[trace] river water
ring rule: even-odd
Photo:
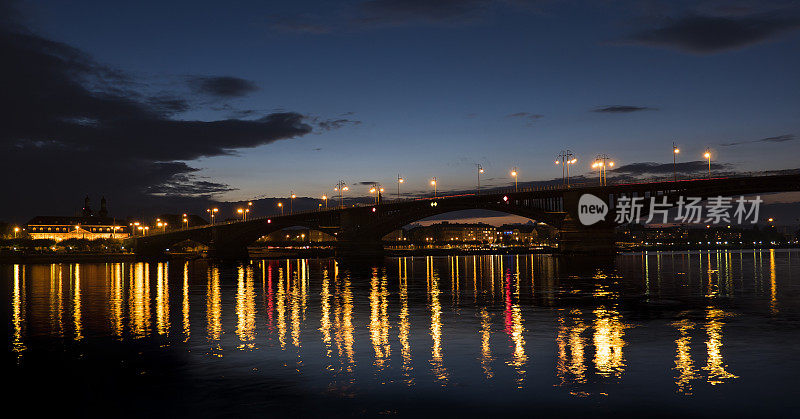
[[[8,329],[4,363],[7,404],[20,406],[26,415],[76,412],[88,416],[378,416],[485,416],[510,413],[565,417],[637,415],[658,416],[725,414],[792,415],[800,399],[800,250],[752,250],[621,254],[612,260],[571,259],[550,255],[523,255],[389,258],[371,263],[329,259],[255,260],[245,264],[219,265],[206,262],[0,265],[2,303]]]

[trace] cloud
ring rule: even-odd
[[[237,150],[305,136],[313,131],[313,118],[297,112],[272,112],[251,120],[225,119],[206,121],[174,119],[174,114],[191,110],[190,100],[176,95],[149,95],[141,92],[143,83],[130,79],[125,73],[98,63],[82,51],[65,44],[42,37],[16,25],[0,24],[0,55],[15,65],[0,66],[0,86],[6,106],[0,116],[0,176],[6,180],[4,194],[14,198],[14,204],[0,207],[0,217],[27,215],[40,213],[69,214],[81,204],[75,200],[87,194],[103,194],[120,209],[124,207],[133,211],[149,203],[152,198],[171,199],[184,205],[188,199],[204,200],[233,188],[200,177],[196,168],[187,163],[199,158],[233,154]],[[242,79],[206,77],[196,85],[217,96],[231,97],[254,90],[252,83]],[[330,122],[325,125],[333,129],[342,122]]]
[[[195,76],[186,76],[187,83],[192,90],[199,94],[207,95],[218,98],[233,98],[242,97],[259,89],[254,82],[240,78],[229,76]]]
[[[321,119],[315,120],[318,127],[323,131],[328,131],[342,128],[348,125],[361,125],[362,121],[344,118],[340,118],[338,119]]]
[[[670,163],[643,162],[624,165],[610,171],[617,175],[635,176],[650,175],[665,175],[674,173],[686,175],[702,173],[708,170],[708,162],[704,161],[691,161],[689,162],[681,162],[674,165]],[[716,171],[730,169],[731,165],[712,162],[711,170]]]
[[[722,146],[733,146],[745,144],[756,143],[779,143],[793,141],[797,139],[794,134],[786,134],[782,135],[752,140],[733,142],[719,144]]]
[[[696,54],[710,54],[737,49],[776,38],[783,34],[800,28],[800,19],[796,16],[775,14],[767,16],[712,16],[692,15],[672,20],[659,27],[641,31],[627,38],[624,42],[635,44],[668,48]]]
[[[596,108],[592,110],[592,112],[605,113],[629,113],[633,112],[644,111],[657,110],[657,108],[646,107],[640,106],[618,105],[614,105],[612,106],[608,106]]]

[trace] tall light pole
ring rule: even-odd
[[[252,209],[253,205],[252,201],[248,201],[247,206],[248,204],[248,208],[249,210]]]
[[[184,213],[183,216],[182,222],[186,229],[188,229],[188,225],[189,221],[186,213]]]
[[[510,173],[511,175],[514,179],[515,188],[515,192],[517,192],[518,188],[518,168],[515,166],[511,171]]]
[[[592,168],[598,168],[600,172],[600,179],[603,186],[607,185],[607,180],[606,167],[614,167],[614,161],[609,161],[610,157],[605,154],[600,154],[595,158],[595,162],[592,164]]]
[[[284,209],[283,204],[282,202],[278,202],[277,206],[279,207],[281,211],[281,215],[284,215]]]
[[[477,168],[477,184],[476,195],[479,195],[480,193],[480,175],[484,173],[484,170],[480,164],[476,164]]]
[[[677,181],[677,175],[676,164],[677,156],[680,152],[680,150],[673,141],[672,147],[673,149],[673,173],[674,181]]]
[[[569,186],[569,165],[577,163],[577,160],[574,155],[570,150],[562,150],[558,155],[555,161],[555,165],[562,165],[562,182],[565,186]]]
[[[324,202],[325,206],[326,211],[328,208],[328,199],[327,195],[323,195],[322,198]]]
[[[292,190],[290,193],[290,214],[293,214],[293,201],[296,197],[296,196]]]
[[[434,198],[438,197],[437,196],[437,178],[435,177],[431,180],[430,184],[434,187]]]
[[[215,214],[219,211],[218,208],[214,208],[210,209],[205,210],[210,214],[211,220],[211,224],[213,227],[214,223]]]
[[[20,228],[18,227],[14,227],[14,238],[16,239],[20,230]]]
[[[707,159],[708,163],[708,178],[711,179],[711,154],[710,149],[707,148],[703,156]]]
[[[333,190],[338,192],[340,204],[340,208],[344,208],[343,201],[343,192],[348,191],[349,189],[345,182],[343,180],[339,180],[334,189]]]
[[[237,209],[237,211],[238,214],[242,215],[242,221],[246,221],[247,219],[247,214],[249,213],[250,209],[248,208],[241,208]]]
[[[404,184],[404,178],[399,175],[401,174],[398,174],[397,179],[397,196],[398,202],[400,199],[400,186],[403,182]]]
[[[381,203],[380,202],[381,196],[384,191],[384,190],[380,185],[380,184],[376,182],[375,184],[374,182],[372,188],[368,191],[371,193],[376,193],[375,202],[376,205]]]

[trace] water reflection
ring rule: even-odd
[[[791,307],[791,259],[796,252],[747,252],[737,253],[646,254],[621,258],[614,269],[571,266],[551,256],[489,256],[402,258],[387,260],[385,264],[342,267],[334,260],[259,261],[231,267],[198,262],[162,263],[16,265],[4,267],[10,285],[6,302],[11,306],[9,349],[20,358],[39,336],[88,344],[86,336],[107,337],[117,341],[187,348],[202,344],[200,352],[213,359],[245,351],[269,353],[300,373],[329,383],[332,389],[342,390],[359,383],[359,374],[367,374],[383,385],[396,382],[409,386],[429,384],[453,387],[479,379],[521,389],[545,382],[579,395],[591,393],[595,383],[617,383],[638,371],[660,371],[681,395],[696,396],[698,386],[719,387],[744,375],[742,358],[731,358],[724,349],[731,340],[746,341],[752,338],[726,326],[730,319],[748,312],[778,316]],[[637,346],[659,355],[632,364]],[[652,306],[658,307],[661,322],[648,318]],[[732,301],[746,301],[752,304],[740,312]],[[659,305],[668,298],[674,305]]]

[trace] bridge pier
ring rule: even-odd
[[[614,226],[605,224],[588,227],[584,226],[570,215],[567,215],[562,224],[559,235],[559,252],[565,254],[608,255],[615,253],[615,237]]]

